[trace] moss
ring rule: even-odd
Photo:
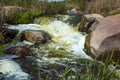
[[[12,14],[7,18],[9,19],[8,23],[15,24],[25,24],[33,22],[33,19],[36,17],[40,16],[42,13],[42,11],[41,10],[37,10],[33,12],[22,12],[18,13],[18,12]]]
[[[8,46],[10,44],[3,44],[1,45],[0,46],[0,54],[4,54],[5,50],[4,52],[4,48]]]
[[[85,23],[86,25],[87,19],[84,17],[83,17],[80,24],[78,29],[79,31],[86,32]]]
[[[109,15],[113,15],[120,14],[120,7],[119,9],[111,11],[109,14]]]
[[[85,41],[85,45],[86,53],[91,56],[94,57],[92,54],[91,49],[90,43],[91,33],[89,33],[86,37]]]
[[[53,21],[54,20],[56,20],[52,17],[48,16],[42,16],[44,17],[40,17],[38,20],[34,21],[38,24],[42,25],[46,25]]]
[[[104,7],[101,11],[101,13],[102,11],[105,16],[108,15],[109,11],[110,13],[110,9],[108,7]]]
[[[0,34],[0,44],[4,43],[4,39],[5,39],[1,31]]]
[[[56,50],[52,49],[54,50],[50,50],[48,56],[49,57],[59,57],[57,58],[64,57],[69,57],[74,55],[70,53],[63,49],[64,50],[60,49]]]

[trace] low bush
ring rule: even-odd
[[[36,17],[40,16],[43,12],[41,10],[37,10],[33,12],[25,12],[17,13],[17,12],[12,14],[8,17],[9,21],[8,19],[8,23],[15,24],[25,24],[33,22],[33,19]]]

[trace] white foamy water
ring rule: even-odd
[[[43,30],[49,33],[53,36],[52,38],[53,44],[54,44],[56,45],[51,45],[50,43],[51,47],[55,47],[56,49],[63,48],[67,51],[77,55],[83,58],[91,58],[83,51],[84,47],[85,39],[85,35],[83,35],[79,32],[74,30],[72,27],[73,26],[68,25],[68,24],[58,20],[56,20],[47,25],[30,24],[12,25],[8,27],[10,28],[13,29],[18,29],[20,31],[27,30],[25,29],[39,30]]]
[[[3,73],[1,74],[0,75],[1,76],[2,76],[6,78],[5,80],[29,80],[29,75],[27,73],[23,72],[20,66],[15,62],[11,59],[10,58],[12,57],[8,56],[7,57],[3,56],[5,57],[0,57],[0,73]]]

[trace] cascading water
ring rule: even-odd
[[[48,74],[46,75],[47,78],[47,75],[51,76],[52,77],[55,77],[57,73],[57,72],[53,70],[54,69],[58,70],[59,71],[63,71],[59,69],[61,68],[62,70],[62,66],[64,70],[65,69],[65,65],[68,64],[72,65],[73,66],[71,66],[74,72],[75,67],[74,69],[73,65],[74,65],[76,65],[72,63],[76,63],[78,65],[75,60],[75,58],[78,59],[78,58],[91,59],[83,50],[84,49],[85,37],[87,35],[82,35],[80,32],[76,31],[75,31],[73,27],[67,23],[63,22],[64,21],[54,19],[46,24],[42,24],[42,25],[34,23],[35,24],[25,24],[15,25],[11,25],[7,28],[12,29],[16,29],[20,31],[20,33],[25,30],[29,29],[34,30],[44,30],[44,31],[49,33],[52,37],[52,41],[46,44],[38,46],[40,47],[36,47],[38,48],[34,47],[30,48],[36,53],[38,54],[38,56],[34,58],[34,60],[38,68],[35,68],[37,67],[32,65],[35,63],[30,63],[33,61],[29,61],[29,59],[28,58],[28,62],[24,61],[24,65],[22,64],[23,67],[22,68],[24,68],[25,71],[26,69],[26,73],[22,71],[22,70],[20,66],[15,62],[11,59],[9,59],[5,58],[0,60],[0,65],[2,62],[2,66],[0,66],[0,72],[4,73],[2,74],[9,78],[8,80],[28,80],[28,73],[36,77],[33,77],[33,80],[46,80],[44,79],[38,79],[38,74],[40,69],[40,72],[46,72],[44,73],[40,73],[43,75]],[[22,43],[23,44],[30,46],[28,45],[34,45],[30,42],[24,41]],[[56,79],[52,78],[52,79],[51,78],[47,80],[60,80],[61,79],[54,78]],[[11,67],[7,69],[3,66],[9,66]],[[18,78],[16,79],[12,79],[9,77],[14,76],[14,78]],[[21,41],[19,44],[19,42],[15,45],[20,45],[21,43]],[[18,74],[23,74],[19,76],[18,75]],[[56,67],[55,67],[56,65],[60,65]],[[28,67],[31,66],[32,66],[32,68]],[[35,70],[38,70],[36,73]],[[53,72],[54,74],[53,73],[54,76],[52,76],[52,75]],[[23,76],[23,79],[20,77]],[[81,66],[83,65],[78,64]],[[14,73],[9,73],[12,72]],[[18,35],[19,37],[19,34]],[[52,66],[53,65],[55,66]],[[52,70],[51,69],[52,67]]]
[[[16,56],[7,55],[3,55],[5,56],[0,56],[0,74],[1,72],[0,77],[2,77],[6,76],[6,79],[4,80],[28,80],[29,78],[29,74],[26,73],[22,71],[21,67],[14,61],[11,59],[15,57]]]
[[[17,26],[15,24],[15,26],[13,25],[8,28],[12,29],[16,29],[20,31],[22,31],[27,29],[36,30],[43,30],[50,33],[53,37],[52,40],[54,43],[52,43],[56,45],[54,47],[52,44],[52,47],[57,48],[55,49],[62,48],[70,52],[72,52],[77,55],[84,58],[91,58],[87,55],[86,55],[84,51],[83,52],[85,40],[85,35],[83,35],[79,32],[76,31],[72,28],[73,27],[68,24],[58,20],[56,20],[52,22],[47,25],[30,24],[21,24]],[[49,45],[51,45],[50,43]]]

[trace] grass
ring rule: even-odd
[[[33,22],[33,19],[40,16],[43,12],[40,10],[36,10],[33,12],[25,12],[17,13],[17,12],[10,15],[8,19],[9,19],[9,22],[7,23],[18,24],[25,24]]]
[[[66,69],[62,74],[64,74],[61,76],[63,76],[61,80],[115,80],[116,79],[115,70],[116,69],[110,70],[108,67],[110,66],[106,65],[99,65],[101,64],[98,65],[96,61],[94,61],[89,64],[86,63],[86,67],[84,68],[84,72],[82,68],[78,69],[76,67],[76,71],[74,74],[72,70],[73,69],[67,68]]]
[[[108,15],[109,12],[118,8],[120,8],[120,0],[65,0],[65,2],[51,2],[36,0],[0,0],[0,4],[1,8],[3,6],[9,5],[10,7],[10,5],[14,6],[18,6],[34,9],[40,9],[44,11],[46,15],[47,14],[54,14],[67,13],[65,12],[69,9],[73,9],[71,8],[75,7],[79,10],[85,13],[97,13],[105,15],[105,16]]]

